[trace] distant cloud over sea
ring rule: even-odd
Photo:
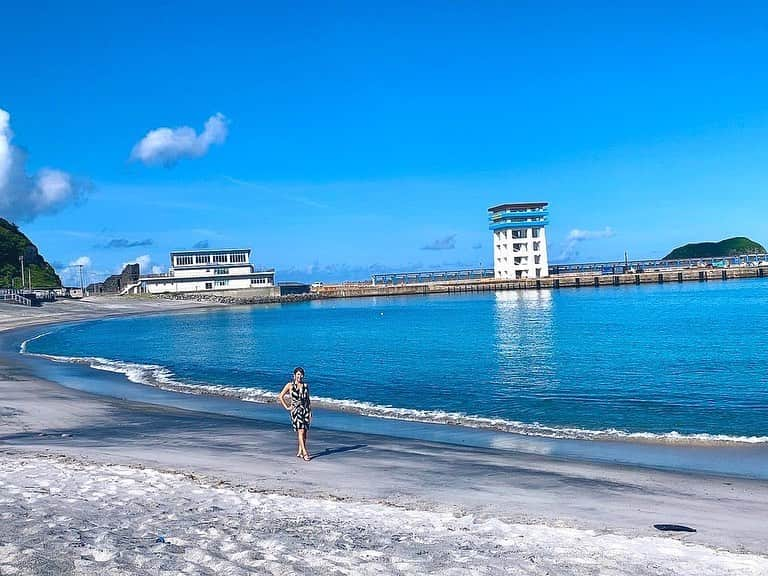
[[[561,253],[556,260],[562,262],[567,261],[579,255],[578,246],[582,243],[590,240],[610,238],[616,235],[615,231],[611,227],[607,226],[602,230],[590,230],[572,229],[567,236]]]
[[[456,234],[452,234],[445,237],[437,239],[423,246],[422,245],[422,250],[451,250],[455,249],[456,245]]]

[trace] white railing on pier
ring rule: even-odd
[[[676,269],[686,269],[706,267],[720,268],[725,267],[745,267],[763,265],[768,261],[768,254],[745,254],[721,257],[707,257],[680,259],[652,259],[598,262],[578,263],[554,263],[549,265],[549,271],[550,275],[574,273],[608,273],[613,274],[631,271],[635,272],[650,271],[662,271]]]

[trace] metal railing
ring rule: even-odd
[[[589,273],[616,274],[628,272],[657,271],[709,267],[754,266],[768,262],[768,254],[746,254],[737,256],[706,258],[695,258],[670,260],[654,259],[576,263],[549,264],[549,275]],[[474,269],[434,271],[422,271],[375,274],[371,275],[371,284],[376,285],[395,285],[425,283],[444,281],[494,279],[494,268],[478,268]]]
[[[452,270],[411,272],[391,273],[383,274],[372,274],[371,281],[373,285],[427,283],[432,282],[466,280],[474,280],[494,277],[494,269],[490,268],[478,268],[474,269]]]
[[[11,289],[0,289],[0,301],[10,302],[27,306],[32,306],[33,302],[31,298],[25,295],[21,290]]]
[[[602,262],[550,264],[549,269],[550,275],[582,273],[608,273],[612,274],[628,272],[655,271],[660,271],[672,269],[685,269],[707,267],[755,266],[762,262],[768,262],[768,254],[746,254],[737,256],[679,259],[672,259],[668,260],[660,259],[631,260]]]

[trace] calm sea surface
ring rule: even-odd
[[[327,407],[392,418],[455,423],[552,436],[591,438],[621,436],[687,441],[722,436],[741,441],[768,442],[768,375],[765,368],[768,345],[768,280],[738,281],[493,293],[477,295],[334,300],[269,307],[246,307],[164,316],[115,319],[58,328],[27,343],[27,352],[57,356],[59,360],[79,359],[97,368],[123,372],[135,381],[163,387],[269,401],[289,378],[293,366],[304,365],[315,401]]]

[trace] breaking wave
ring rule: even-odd
[[[435,410],[423,410],[375,404],[351,399],[338,399],[313,396],[313,405],[320,408],[373,417],[427,423],[452,425],[506,432],[521,435],[563,439],[600,440],[625,440],[645,442],[706,445],[728,443],[738,443],[753,444],[768,443],[768,436],[737,436],[701,433],[697,434],[684,434],[674,431],[663,433],[641,432],[630,432],[612,428],[600,430],[548,426],[536,422],[530,423]],[[190,383],[179,380],[169,368],[160,365],[135,363],[98,357],[73,357],[27,352],[27,343],[48,333],[27,340],[21,344],[20,353],[56,362],[79,364],[98,370],[122,374],[131,382],[176,392],[234,399],[267,404],[277,402],[277,393],[269,390],[200,383]]]

